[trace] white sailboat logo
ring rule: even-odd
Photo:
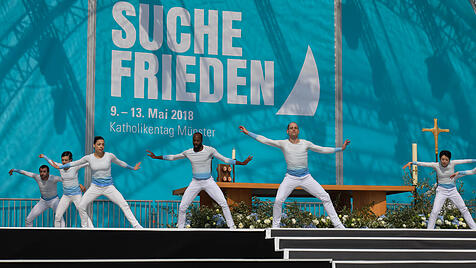
[[[306,56],[298,78],[289,96],[276,114],[279,115],[292,115],[313,116],[317,110],[320,94],[320,88],[318,70],[311,48],[308,45]]]

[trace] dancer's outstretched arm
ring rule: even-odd
[[[44,159],[52,166],[57,165],[55,166],[59,166],[58,167],[62,165],[62,163],[56,162],[47,157],[45,154],[41,154],[40,153],[39,158],[43,158]],[[84,167],[89,165],[89,163],[85,163],[80,165],[79,164],[78,169],[80,169]]]
[[[339,152],[345,150],[348,144],[350,144],[350,140],[347,139],[344,143],[342,147],[335,148],[333,147],[324,147],[316,145],[311,142],[310,141],[308,146],[309,150],[320,153],[326,154]]]
[[[13,169],[9,170],[9,176],[13,175],[13,172],[15,172],[29,177],[34,178],[38,175],[37,174],[30,172],[18,169]]]
[[[463,159],[459,160],[451,160],[451,162],[455,165],[463,164],[474,163],[476,162],[476,159]]]
[[[408,168],[409,168],[411,164],[412,164],[425,167],[429,167],[436,168],[438,164],[438,162],[422,162],[414,161],[412,162],[408,162],[405,166],[404,164],[403,169]]]
[[[459,171],[451,175],[450,178],[458,178],[469,175],[473,175],[476,174],[476,168],[475,168],[471,170],[461,171]]]
[[[158,156],[156,155],[152,152],[148,150],[145,150],[149,153],[147,155],[153,159],[167,160],[171,161],[180,159],[184,159],[185,157],[186,156],[182,153],[174,155],[160,155]]]
[[[251,155],[247,157],[244,161],[240,161],[236,160],[236,165],[246,165],[252,160],[253,156],[252,157]]]
[[[246,160],[242,161],[240,161],[228,158],[225,157],[216,151],[216,149],[214,149],[213,154],[213,156],[223,162],[228,163],[226,164],[239,165],[246,165],[252,160],[252,156],[248,156],[248,157]]]
[[[258,135],[249,131],[243,126],[239,126],[240,131],[258,141],[264,144],[279,148],[282,147],[281,142],[282,141],[276,140],[272,140],[265,137],[261,135]]]
[[[124,168],[127,168],[132,170],[136,170],[140,169],[140,166],[141,162],[139,162],[133,167],[129,165],[125,162],[119,159],[113,154],[111,152],[111,161],[116,164]]]
[[[46,160],[49,164],[53,166],[53,164],[59,166],[63,164],[54,161],[49,158],[45,155],[44,154],[40,154],[39,157],[40,158],[42,158]]]
[[[86,164],[88,164],[87,157],[89,156],[83,156],[81,159],[67,163],[68,164],[60,165],[58,167],[58,165],[54,163],[54,161],[51,163],[50,163],[54,168],[59,169],[63,169],[71,167],[78,166]]]

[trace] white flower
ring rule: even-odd
[[[422,227],[426,227],[427,223],[426,225],[426,222],[422,222],[421,225]]]
[[[251,224],[249,228],[251,229],[254,229],[254,226],[252,225]]]
[[[191,228],[191,226],[192,225],[188,224],[187,223],[186,228]]]
[[[320,224],[319,223],[319,220],[317,219],[313,219],[312,222],[316,225]]]
[[[240,222],[238,226],[239,228],[243,228],[244,227],[243,223]]]
[[[264,222],[265,224],[269,224],[271,221],[269,219],[265,219]]]
[[[216,209],[216,213],[219,213],[220,212],[219,209]]]
[[[325,218],[323,218],[320,220],[324,223],[326,223],[326,222]]]
[[[454,216],[450,216],[449,218],[451,221],[455,219],[455,217]]]
[[[293,217],[291,220],[292,224],[296,224],[296,221]]]
[[[258,218],[257,223],[260,223],[262,221],[259,219]]]
[[[325,218],[328,220],[330,220],[330,217],[328,216]]]
[[[351,227],[355,227],[355,223],[353,223],[352,222]]]
[[[464,229],[465,228],[467,227],[466,223],[462,222],[464,223],[461,223],[461,225]]]
[[[426,221],[426,217],[422,216],[421,219],[422,221]]]
[[[445,224],[447,225],[451,225],[451,222],[447,220],[445,220]]]
[[[307,215],[312,216],[312,213],[308,212],[310,213]]]
[[[441,225],[443,222],[440,220],[442,219],[438,219],[436,222],[437,225]]]
[[[249,216],[246,216],[246,219],[249,220],[251,219],[251,216],[247,215]]]

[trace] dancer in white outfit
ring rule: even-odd
[[[128,204],[119,191],[115,188],[111,174],[111,163],[114,163],[122,167],[137,171],[140,167],[140,162],[133,167],[120,160],[113,153],[104,152],[105,143],[103,138],[99,136],[94,138],[94,145],[95,153],[85,156],[79,160],[68,163],[59,167],[53,163],[50,163],[57,169],[68,168],[82,165],[88,163],[92,171],[92,184],[83,196],[79,205],[78,209],[81,219],[81,224],[83,228],[92,228],[88,223],[88,216],[86,210],[89,204],[101,195],[104,195],[121,208],[125,216],[133,228],[142,228],[142,227],[134,216]]]
[[[63,218],[63,215],[68,207],[73,202],[78,210],[80,201],[81,201],[82,193],[86,190],[83,185],[79,184],[78,177],[78,170],[90,164],[86,163],[85,164],[69,168],[61,169],[60,170],[61,177],[63,182],[63,194],[56,209],[55,216],[55,227],[60,227],[60,223]],[[69,150],[62,153],[61,158],[62,164],[66,164],[72,162],[72,154]],[[44,154],[40,154],[39,157],[44,159],[51,164],[53,163],[59,166],[61,164],[50,159]],[[88,217],[88,225],[93,226],[92,220]]]
[[[273,228],[279,228],[282,215],[282,204],[295,188],[301,187],[306,191],[322,201],[325,209],[335,228],[344,228],[336,212],[329,195],[323,188],[310,174],[308,168],[308,150],[320,153],[333,153],[343,151],[350,142],[348,139],[341,148],[322,147],[315,145],[311,142],[298,138],[299,132],[298,126],[295,122],[291,122],[288,126],[287,133],[289,137],[287,140],[272,140],[260,135],[257,135],[249,131],[243,126],[239,127],[242,132],[247,135],[264,144],[279,148],[281,149],[284,155],[287,166],[287,171],[284,179],[278,189],[273,208]]]
[[[25,171],[16,169],[11,169],[9,172],[10,176],[15,172],[33,178],[37,183],[40,189],[41,197],[39,201],[33,208],[27,217],[25,221],[25,227],[32,227],[34,219],[43,213],[46,209],[50,208],[56,211],[58,204],[60,200],[57,193],[57,183],[63,180],[61,177],[52,175],[49,174],[49,167],[45,165],[41,165],[39,169],[39,174],[35,174],[30,172]],[[59,223],[59,227],[65,227],[65,222],[62,216]]]
[[[458,160],[451,160],[451,152],[444,150],[439,153],[440,162],[409,162],[402,168],[404,169],[408,167],[412,164],[420,166],[429,167],[433,168],[437,174],[437,181],[438,185],[436,189],[436,194],[433,206],[428,223],[427,229],[434,229],[437,217],[440,212],[447,198],[451,200],[459,210],[463,216],[466,222],[471,229],[476,229],[476,225],[470,213],[456,187],[455,180],[450,175],[455,175],[454,169],[455,165],[471,163],[476,162],[476,159]]]
[[[202,142],[203,139],[202,134],[197,132],[193,136],[193,148],[187,150],[177,155],[163,155],[157,156],[152,152],[147,150],[149,156],[154,159],[169,160],[175,160],[187,158],[192,163],[192,181],[184,192],[179,208],[178,224],[178,228],[185,228],[186,211],[191,203],[199,193],[203,190],[216,202],[222,207],[223,213],[228,226],[230,228],[234,229],[235,227],[229,207],[223,194],[211,175],[211,166],[212,156],[228,164],[245,165],[253,158],[250,156],[243,162],[227,158],[218,153],[213,147],[203,145]]]

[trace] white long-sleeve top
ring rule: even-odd
[[[411,162],[419,166],[430,167],[434,169],[436,171],[439,185],[446,188],[451,188],[455,187],[455,180],[450,178],[451,175],[455,173],[454,169],[455,165],[472,163],[476,162],[476,159],[466,159],[462,160],[451,160],[448,165],[444,167],[438,162],[421,162],[415,161],[417,162]]]
[[[49,175],[48,179],[45,181],[42,180],[39,174],[32,173],[27,171],[16,169],[13,170],[13,171],[26,176],[33,178],[36,182],[38,184],[41,195],[42,196],[40,197],[46,201],[53,199],[58,196],[57,191],[57,183],[63,180],[62,179],[62,178],[58,176],[53,175]]]
[[[212,147],[203,145],[203,149],[199,152],[195,152],[192,148],[185,151],[179,154],[173,155],[164,155],[162,159],[171,161],[175,160],[187,158],[191,162],[192,168],[192,174],[194,179],[202,180],[211,178],[211,165],[212,157],[216,158],[223,162],[230,164],[236,164],[235,160],[225,157],[218,153],[216,149]]]
[[[93,154],[87,155],[76,161],[71,162],[61,166],[58,168],[68,168],[82,165],[88,163],[91,169],[92,173],[92,183],[93,183],[99,186],[105,186],[112,185],[113,183],[111,172],[111,163],[114,163],[124,168],[135,169],[123,161],[118,159],[113,153],[105,152],[102,158],[98,158]]]
[[[89,165],[89,162],[84,164],[72,167],[65,169],[60,169],[60,173],[63,181],[63,194],[68,195],[76,195],[81,194],[81,190],[79,186],[78,173],[79,169]],[[50,164],[52,163],[57,164],[55,165],[60,166],[63,164],[53,161],[46,156],[44,157]]]
[[[264,144],[279,148],[283,152],[284,156],[287,166],[287,173],[293,176],[302,177],[309,174],[308,165],[308,150],[320,153],[327,154],[333,153],[337,152],[342,151],[342,148],[324,147],[316,145],[311,142],[306,140],[300,139],[298,143],[296,144],[291,143],[289,140],[272,140],[260,135],[255,134],[251,132],[248,132],[248,135],[258,141]]]

